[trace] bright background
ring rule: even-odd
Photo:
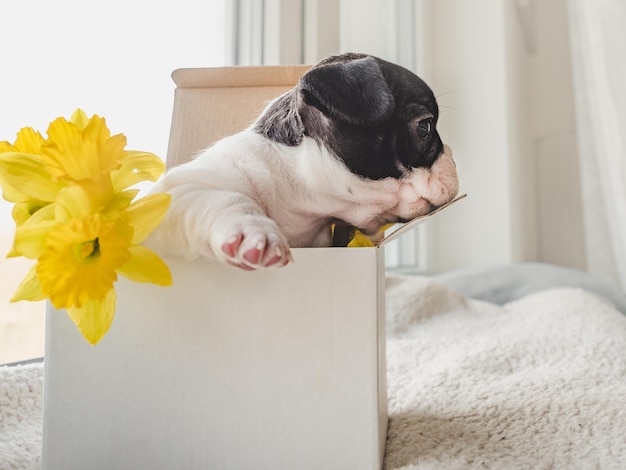
[[[105,117],[112,132],[126,134],[129,149],[149,151],[165,158],[171,117],[174,87],[170,74],[175,68],[217,66],[224,65],[225,0],[178,0],[174,2],[158,2],[143,0],[109,0],[105,2],[82,0],[3,0],[0,4],[0,61],[0,140],[14,141],[16,133],[24,126],[33,127],[44,135],[49,122],[60,116],[68,118],[78,106],[89,115],[96,114]],[[0,306],[0,363],[43,355],[43,326],[44,304],[24,302],[9,305],[8,300],[31,264],[21,259],[4,260],[12,239],[13,229],[9,204],[2,200],[0,204]]]

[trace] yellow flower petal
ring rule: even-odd
[[[155,181],[165,172],[165,163],[157,156],[151,153],[135,151],[127,151],[126,156],[122,159],[120,168],[112,172],[111,175],[113,182],[114,191],[117,192],[121,191],[143,181]]]
[[[102,211],[111,204],[114,195],[112,183],[110,175],[107,173],[102,173],[92,178],[79,183],[84,189],[92,203],[92,211]]]
[[[76,109],[70,118],[70,122],[74,124],[80,129],[84,129],[87,125],[89,121],[89,119],[86,113],[81,109]]]
[[[171,195],[166,193],[159,193],[146,196],[132,203],[126,212],[128,217],[128,223],[133,227],[134,231],[133,244],[138,244],[144,241],[147,237],[162,221],[166,214],[171,201]]]
[[[373,247],[377,245],[367,236],[358,230],[356,230],[354,236],[347,246],[350,247]],[[387,224],[379,229],[377,235],[381,236],[376,240],[380,241],[384,235],[384,232],[395,224]]]
[[[17,228],[13,246],[11,251],[6,255],[9,257],[23,256],[29,259],[37,259],[44,250],[46,237],[57,223],[53,221],[30,225],[24,224]]]
[[[361,232],[357,230],[354,236],[347,246],[350,247],[371,247],[375,246],[373,242],[366,236]]]
[[[42,208],[36,212],[23,223],[16,227],[15,237],[12,250],[7,256],[11,257],[21,255],[31,259],[37,259],[43,251],[45,246],[45,241],[49,233],[57,223],[54,219],[55,204],[53,203]]]
[[[45,298],[41,290],[41,285],[37,276],[36,265],[33,265],[26,276],[22,281],[18,287],[10,302],[15,302],[23,300],[36,301],[44,300]]]
[[[18,152],[39,155],[41,151],[42,144],[44,143],[44,139],[39,132],[29,127],[24,127],[18,133],[14,146]]]
[[[140,245],[130,247],[132,256],[128,262],[118,269],[118,273],[131,280],[137,282],[148,282],[163,286],[168,286],[172,285],[172,280],[171,273],[165,262],[158,257],[152,250]]]
[[[108,331],[113,321],[115,314],[116,294],[114,289],[110,289],[104,297],[100,300],[95,300],[89,299],[80,307],[70,307],[66,309],[68,315],[88,342],[93,345],[97,344]]]
[[[15,203],[12,212],[12,216],[17,226],[19,226],[26,222],[31,216],[44,207],[45,207],[51,203],[32,200],[30,201]]]
[[[58,224],[50,231],[46,239],[44,250],[38,260],[37,270],[44,295],[58,308],[79,307],[89,300],[102,300],[117,279],[116,270],[125,264],[132,257],[129,248],[132,232],[122,224],[108,222],[101,214],[95,214],[79,219],[72,220],[66,224]]]
[[[113,171],[119,167],[121,158],[125,155],[126,138],[120,134],[112,137],[104,119],[94,115],[83,129],[61,117],[51,123],[48,129],[48,139],[42,147],[42,161],[53,178],[61,180],[81,181],[94,178],[104,172]]]
[[[6,141],[0,141],[0,153],[9,152],[16,152],[17,150],[13,145]]]
[[[109,207],[114,199],[114,194],[112,190],[111,180],[108,174],[103,173],[90,180],[85,180],[79,183],[72,183],[59,192],[57,199],[57,208],[56,217],[59,222],[65,222],[73,218],[77,218],[105,210]]]
[[[121,212],[126,210],[140,191],[139,189],[129,189],[114,194],[110,204],[103,213],[108,216],[115,217],[113,214],[117,214]]]
[[[89,215],[94,212],[92,209],[94,205],[88,192],[80,185],[73,185],[63,188],[58,194],[55,212],[55,219],[61,223],[69,222],[70,220],[80,218]]]
[[[49,202],[54,201],[58,192],[62,186],[59,182],[52,181],[51,176],[46,170],[39,156],[29,154],[13,152],[0,153],[0,185],[2,186],[3,196],[7,201],[16,203],[32,200]]]

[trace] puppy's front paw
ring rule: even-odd
[[[271,223],[260,223],[253,224],[238,224],[230,230],[224,232],[214,240],[214,250],[218,258],[232,265],[245,270],[253,270],[258,268],[281,267],[286,265],[293,260],[289,247],[285,239]]]

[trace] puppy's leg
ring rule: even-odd
[[[244,200],[240,194],[234,194],[236,202],[229,198],[234,204],[232,208],[233,212],[224,211],[216,218],[209,242],[211,249],[217,258],[239,268],[250,270],[262,267],[281,267],[293,260],[287,243],[275,222],[266,216],[258,205],[251,201]]]
[[[182,256],[188,259],[194,259],[200,256],[214,258],[240,268],[248,270],[264,267],[280,267],[289,263],[292,259],[288,244],[275,222],[267,217],[261,206],[251,198],[241,193],[215,189],[200,185],[185,185],[169,189],[172,196],[172,202],[165,219],[145,242],[159,253]]]

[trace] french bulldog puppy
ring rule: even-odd
[[[323,247],[332,244],[331,224],[354,226],[366,234],[374,234],[385,224],[410,220],[452,200],[458,193],[457,172],[450,148],[443,144],[437,131],[438,105],[431,89],[417,76],[405,68],[369,55],[349,53],[329,57],[307,71],[294,88],[273,101],[249,128],[217,142],[190,161],[166,172],[151,191],[172,194],[172,203],[165,218],[145,243],[162,255],[170,255],[193,259],[204,256],[247,270],[284,266],[293,260],[289,247]]]

